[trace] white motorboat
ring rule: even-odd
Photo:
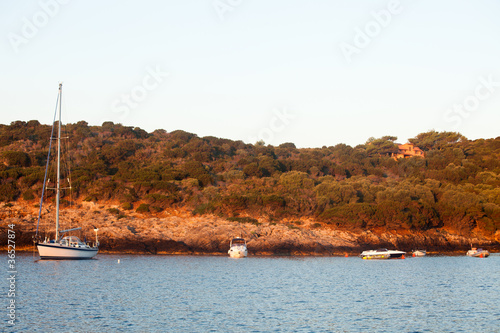
[[[484,258],[488,257],[490,253],[489,252],[488,250],[485,250],[481,248],[476,248],[472,247],[470,251],[469,249],[466,254],[468,256],[475,257]]]
[[[239,237],[237,238],[233,238],[230,243],[230,248],[228,251],[229,256],[232,258],[241,258],[246,257],[248,253],[247,249],[246,242],[243,238]]]
[[[421,257],[426,256],[426,250],[415,250],[412,252],[412,256],[415,257]]]
[[[63,237],[65,233],[78,230],[82,228],[74,228],[66,230],[59,230],[59,209],[61,193],[61,182],[65,178],[61,176],[61,115],[62,93],[62,84],[59,84],[58,103],[59,109],[57,125],[57,153],[57,166],[56,185],[54,189],[56,192],[55,236],[53,240],[47,237],[42,241],[39,231],[44,195],[47,188],[50,153],[56,124],[57,104],[53,123],[45,174],[40,203],[40,207],[35,238],[35,243],[41,259],[92,259],[98,252],[98,244],[97,233],[98,229],[94,229],[96,236],[96,242],[92,245],[83,242],[76,236],[67,236]],[[69,183],[67,188],[72,188]]]
[[[363,259],[369,260],[374,259],[405,259],[405,256],[406,252],[402,251],[392,250],[388,250],[384,248],[379,249],[363,251],[359,256]]]

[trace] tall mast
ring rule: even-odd
[[[59,117],[58,121],[57,154],[57,174],[56,197],[56,232],[55,241],[59,240],[59,212],[60,190],[60,166],[61,144],[61,115],[62,93],[62,82],[59,85]]]

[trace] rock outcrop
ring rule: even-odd
[[[420,232],[404,230],[357,230],[351,231],[335,229],[328,225],[311,220],[271,222],[261,219],[257,222],[249,223],[234,222],[215,216],[193,216],[188,213],[176,211],[163,212],[157,216],[130,213],[126,216],[107,211],[109,207],[87,204],[72,208],[66,208],[61,211],[61,221],[65,221],[63,228],[83,227],[80,238],[93,242],[95,237],[93,230],[96,226],[99,230],[100,253],[172,254],[207,254],[226,255],[231,238],[241,236],[246,239],[250,255],[330,255],[359,254],[362,250],[383,247],[408,251],[418,248],[424,248],[430,253],[464,253],[471,245],[484,247],[492,251],[500,251],[499,234],[489,239],[483,236],[465,237],[442,230],[431,230]],[[38,209],[17,204],[10,207],[6,206],[0,208],[2,248],[6,250],[8,225],[13,224],[16,235],[16,250],[28,250],[33,248],[32,240],[36,230]],[[54,215],[52,210],[44,209],[39,229],[42,236],[49,235],[53,237]]]

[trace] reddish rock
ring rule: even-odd
[[[484,247],[492,251],[500,251],[499,240],[482,237],[464,237],[441,230],[431,230],[423,232],[393,231],[356,231],[336,230],[326,225],[318,226],[317,221],[304,220],[299,225],[286,222],[270,223],[262,219],[257,223],[240,223],[213,216],[192,216],[188,214],[171,214],[165,212],[159,217],[144,216],[130,213],[125,217],[108,212],[106,207],[96,205],[74,208],[68,208],[61,211],[62,228],[83,227],[80,238],[94,241],[94,227],[99,228],[100,253],[172,254],[211,254],[226,255],[229,247],[229,242],[233,237],[240,236],[246,239],[250,255],[332,255],[359,254],[362,250],[382,247],[410,251],[417,248],[424,248],[430,253],[464,253],[471,245]],[[7,248],[7,229],[9,224],[15,224],[16,240],[16,250],[31,250],[35,231],[38,211],[35,207],[17,205],[0,208],[1,228],[0,240],[4,250]],[[43,222],[39,229],[42,236],[53,236],[54,215],[52,209],[45,209],[43,216]],[[64,221],[69,222],[65,227]]]

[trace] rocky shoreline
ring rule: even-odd
[[[244,222],[232,221],[213,215],[194,216],[187,212],[175,210],[165,211],[153,216],[134,213],[118,214],[112,205],[106,206],[83,202],[72,208],[66,208],[61,211],[61,221],[71,221],[67,228],[82,226],[84,233],[79,236],[94,242],[94,227],[99,228],[100,253],[157,254],[184,255],[226,255],[231,238],[241,236],[247,240],[249,255],[335,256],[346,255],[357,255],[363,250],[383,247],[393,249],[397,249],[409,252],[418,248],[426,249],[429,254],[464,254],[472,245],[485,248],[493,252],[500,252],[500,232],[488,237],[477,235],[466,237],[443,230],[431,230],[420,232],[405,230],[340,230],[310,219],[306,219],[274,222],[261,219]],[[17,203],[10,205],[3,204],[0,210],[1,226],[1,250],[7,250],[7,229],[9,224],[15,225],[17,251],[33,251],[32,239],[36,229],[38,208]],[[43,215],[44,223],[39,227],[42,234],[53,229],[54,221],[53,211],[44,208]]]

